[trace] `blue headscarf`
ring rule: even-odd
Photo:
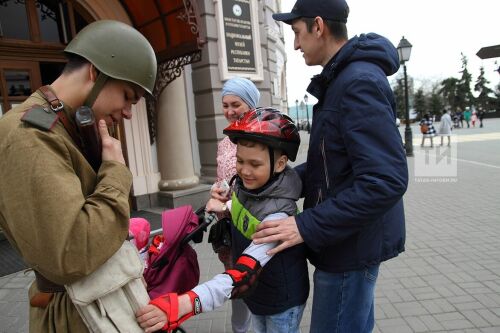
[[[237,77],[229,80],[225,83],[222,89],[222,97],[229,95],[234,95],[239,97],[252,109],[256,108],[260,98],[260,94],[254,83],[246,78],[241,78]]]

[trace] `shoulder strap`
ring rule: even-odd
[[[48,85],[44,85],[38,89],[41,94],[44,98],[49,104],[52,110],[57,114],[58,118],[79,148],[81,149],[82,147],[80,136],[78,134],[76,129],[70,122],[67,118],[64,112],[64,106],[63,102],[59,100],[52,89]]]

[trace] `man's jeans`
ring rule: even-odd
[[[301,304],[303,305],[296,306],[277,314],[273,315],[264,316],[258,315],[252,315],[252,320],[254,332],[259,333],[300,333],[300,324],[303,313],[306,304]]]
[[[372,332],[374,325],[374,295],[376,280],[378,275],[379,265],[358,271],[352,271],[341,273],[329,273],[316,269],[314,273],[314,294],[312,310],[310,333],[358,333]]]

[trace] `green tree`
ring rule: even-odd
[[[397,117],[401,119],[405,119],[405,95],[404,82],[404,78],[398,78],[400,79],[396,79],[396,81],[392,88],[395,97]]]
[[[458,103],[458,86],[459,80],[453,77],[451,77],[446,79],[441,82],[441,87],[437,93],[441,94],[447,105],[451,110],[456,111],[459,106]]]
[[[432,88],[432,90],[427,97],[428,99],[427,105],[428,105],[430,113],[436,115],[441,115],[444,108],[443,100],[442,96],[439,92],[439,87],[436,83]]]
[[[476,99],[476,107],[480,110],[487,111],[492,108],[492,105],[494,101],[492,97],[490,96],[494,91],[487,86],[490,82],[485,78],[484,74],[485,74],[483,65],[480,68],[480,73],[475,83],[474,90],[479,93],[478,97]]]
[[[458,82],[457,89],[458,106],[462,111],[467,107],[471,107],[474,103],[474,97],[471,90],[472,76],[469,72],[467,68],[468,60],[466,56],[461,52],[462,60],[462,70],[459,72],[463,74]]]
[[[415,94],[414,97],[414,105],[415,111],[417,114],[418,119],[422,119],[424,114],[428,113],[427,105],[425,96],[422,88],[419,88]]]

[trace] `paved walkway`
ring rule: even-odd
[[[419,147],[420,134],[417,127],[413,127],[415,143],[415,157],[409,159],[411,176],[409,189],[405,197],[405,205],[407,220],[407,233],[406,252],[382,265],[376,291],[376,332],[390,333],[419,332],[500,332],[500,188],[500,119],[486,119],[484,129],[460,129],[455,131],[458,136],[456,153],[451,160],[457,162],[457,176],[441,181],[437,178],[427,179],[414,177],[414,163],[430,152],[437,151]],[[0,333],[11,333],[27,332],[27,289],[33,277],[21,272],[0,278]],[[183,325],[190,332],[230,332],[230,305],[226,306],[212,313],[203,314]],[[205,243],[196,247],[199,257],[202,281],[221,271],[222,266]],[[308,332],[310,321],[310,304],[309,300],[302,323],[303,332]],[[301,149],[299,160],[305,159],[305,149]]]

